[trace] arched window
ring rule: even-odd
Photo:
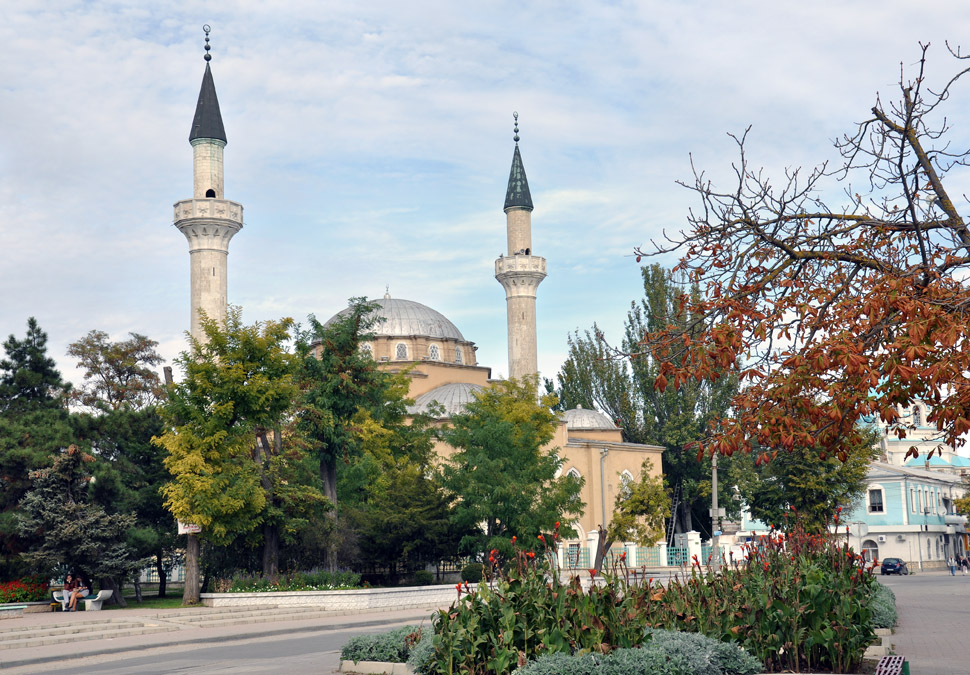
[[[913,425],[918,427],[922,425],[922,420],[921,411],[918,405],[914,405],[912,409],[912,417]]]
[[[368,356],[369,358],[373,358],[373,346],[369,343],[364,343],[360,345],[360,350],[362,354]]]
[[[629,471],[624,470],[620,475],[619,479],[620,483],[619,491],[623,499],[629,499],[632,494],[632,486],[634,482],[634,477]]]
[[[208,198],[215,198],[216,194],[214,190],[209,188],[206,192],[205,197]]]
[[[567,472],[567,476],[577,479],[581,479],[581,475],[576,468],[572,468]]]
[[[455,354],[455,363],[459,364],[463,364],[463,355],[461,347],[456,347]]]
[[[879,560],[878,546],[875,541],[868,539],[862,543],[862,554],[866,561],[870,561]]]
[[[435,344],[430,345],[428,355],[431,360],[437,361],[441,361],[441,355],[439,346]]]
[[[396,345],[395,358],[397,360],[407,360],[408,356],[408,352],[407,345],[403,343],[399,343]]]

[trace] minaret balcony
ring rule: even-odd
[[[242,227],[243,219],[243,206],[237,202],[221,199],[205,198],[179,201],[174,206],[174,222],[177,227],[184,221],[199,219],[218,221],[229,221],[236,224],[238,229]]]
[[[495,273],[496,277],[512,273],[533,274],[541,275],[542,277],[546,277],[546,260],[541,257],[529,255],[517,254],[518,255],[505,256],[501,257],[495,261]]]

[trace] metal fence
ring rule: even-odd
[[[689,549],[686,547],[668,547],[667,552],[667,566],[683,566],[689,564],[690,560]]]
[[[637,547],[636,565],[639,567],[646,566],[657,567],[662,566],[667,562],[665,561],[661,562],[660,548],[656,547],[652,547],[648,548],[644,547]]]

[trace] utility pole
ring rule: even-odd
[[[712,456],[712,506],[711,510],[712,524],[712,555],[710,563],[712,571],[716,573],[720,570],[720,559],[719,538],[721,533],[720,528],[720,524],[723,510],[718,507],[718,481],[717,464],[718,454],[716,451]]]

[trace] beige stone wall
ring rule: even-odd
[[[194,199],[206,199],[206,192],[210,189],[214,190],[216,199],[224,199],[224,152],[225,142],[217,139],[199,139],[191,142],[193,149]]]
[[[643,461],[648,458],[652,461],[651,476],[661,476],[661,459],[663,448],[630,444],[602,443],[575,439],[561,449],[561,455],[565,460],[562,467],[564,475],[574,468],[586,480],[580,497],[586,505],[586,510],[578,522],[579,540],[585,544],[586,534],[596,530],[598,525],[608,526],[616,498],[621,486],[621,476],[624,471],[628,472],[632,479],[638,479]],[[602,463],[603,471],[601,480],[601,451],[604,447],[609,450]],[[604,515],[604,496],[606,510]]]
[[[508,209],[506,213],[507,217],[507,229],[508,255],[511,256],[515,254],[519,251],[532,248],[531,237],[531,211],[523,208],[517,208],[513,207]]]

